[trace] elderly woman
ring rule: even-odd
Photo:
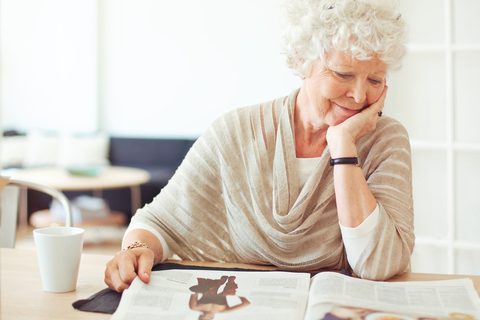
[[[369,279],[385,279],[408,269],[414,242],[411,179],[411,162],[409,140],[404,127],[392,118],[381,117],[387,90],[386,80],[389,69],[397,67],[404,53],[405,26],[400,14],[387,1],[347,0],[292,0],[288,12],[290,26],[285,36],[288,65],[304,79],[301,87],[287,96],[271,101],[238,109],[221,116],[196,142],[168,184],[154,200],[136,213],[124,237],[122,250],[107,265],[104,282],[117,291],[125,290],[137,274],[147,283],[152,265],[161,262],[174,253],[182,259],[274,265],[287,270],[339,269],[351,267],[358,276]]]

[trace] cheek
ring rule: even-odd
[[[347,90],[344,87],[341,83],[336,83],[332,81],[328,81],[327,83],[326,81],[322,87],[322,93],[325,98],[329,99],[329,100],[338,98],[344,96]]]
[[[381,96],[384,89],[384,86],[382,86],[378,88],[373,88],[368,91],[367,94],[367,104],[370,105],[376,102]]]

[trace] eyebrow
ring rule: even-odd
[[[336,65],[330,66],[332,65],[325,64],[325,67],[330,70],[334,71],[336,71],[331,69],[334,68],[343,67],[348,68],[352,68],[352,66],[348,65],[338,64],[340,65]],[[369,75],[371,75],[383,77],[387,75],[387,72],[385,71],[376,71],[378,72],[369,73]],[[349,71],[340,71],[343,73],[353,73],[355,72]]]

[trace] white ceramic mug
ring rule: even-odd
[[[51,227],[36,229],[33,232],[40,272],[43,290],[49,292],[67,292],[75,290],[76,286],[81,255],[83,244],[83,235],[85,230],[80,228],[59,226],[57,227]]]

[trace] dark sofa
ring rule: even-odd
[[[151,202],[152,200],[166,184],[182,161],[195,140],[191,139],[157,138],[141,138],[119,137],[112,137],[110,140],[110,147],[109,158],[111,165],[135,167],[147,170],[150,174],[151,178],[149,182],[141,186],[142,201],[142,205]],[[130,216],[131,206],[129,194],[129,189],[122,189],[118,190],[105,190],[104,197],[110,205],[111,209],[125,212]]]
[[[120,166],[126,166],[140,168],[147,170],[150,174],[151,178],[149,182],[141,186],[141,198],[142,206],[152,200],[166,184],[182,161],[188,151],[195,141],[194,139],[172,138],[143,138],[121,137],[110,137],[109,161],[111,165]],[[131,211],[130,188],[123,188],[103,191],[103,197],[107,202],[112,210],[124,212],[127,216],[127,222],[133,213]],[[32,190],[28,192],[28,210],[29,214],[38,210],[44,209],[49,207],[51,198],[47,196]],[[72,198],[85,193],[73,192],[66,192],[67,197]]]

